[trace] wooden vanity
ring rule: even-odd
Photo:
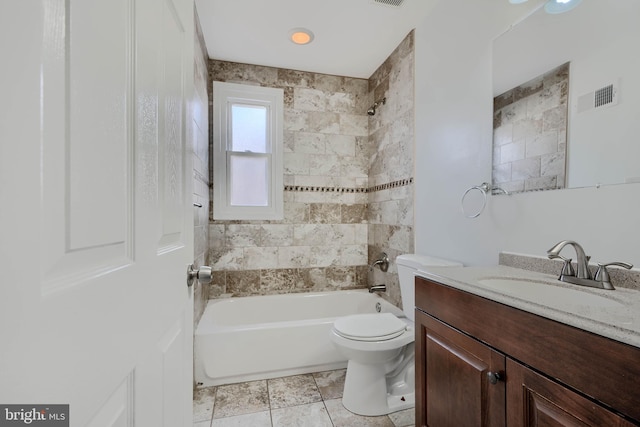
[[[418,426],[441,427],[495,427],[572,426],[615,427],[640,426],[640,348],[629,345],[424,278],[416,277],[416,422]]]

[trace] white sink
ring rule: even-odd
[[[491,277],[478,280],[478,284],[484,287],[492,289],[501,293],[521,299],[539,303],[559,309],[576,308],[585,308],[590,307],[594,308],[617,307],[623,306],[624,304],[606,296],[576,289],[574,284],[569,287],[565,287],[555,284],[541,281],[518,278]]]

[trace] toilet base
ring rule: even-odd
[[[355,414],[367,416],[377,416],[415,407],[414,357],[405,358],[401,364],[390,371],[388,364],[363,364],[349,359],[342,401],[344,407]],[[408,350],[413,351],[413,344]]]

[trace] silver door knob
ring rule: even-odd
[[[190,288],[196,279],[202,284],[207,284],[211,282],[212,278],[212,271],[211,267],[207,266],[201,266],[199,269],[195,270],[193,264],[190,264],[187,269],[187,284]]]

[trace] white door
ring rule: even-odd
[[[191,194],[192,152],[185,140],[185,116],[193,85],[193,0],[1,0],[0,7],[0,279],[0,404],[22,404],[27,411],[34,404],[70,404],[70,426],[188,427],[191,423],[192,349],[192,300],[186,284],[186,266],[193,258],[193,216]]]

